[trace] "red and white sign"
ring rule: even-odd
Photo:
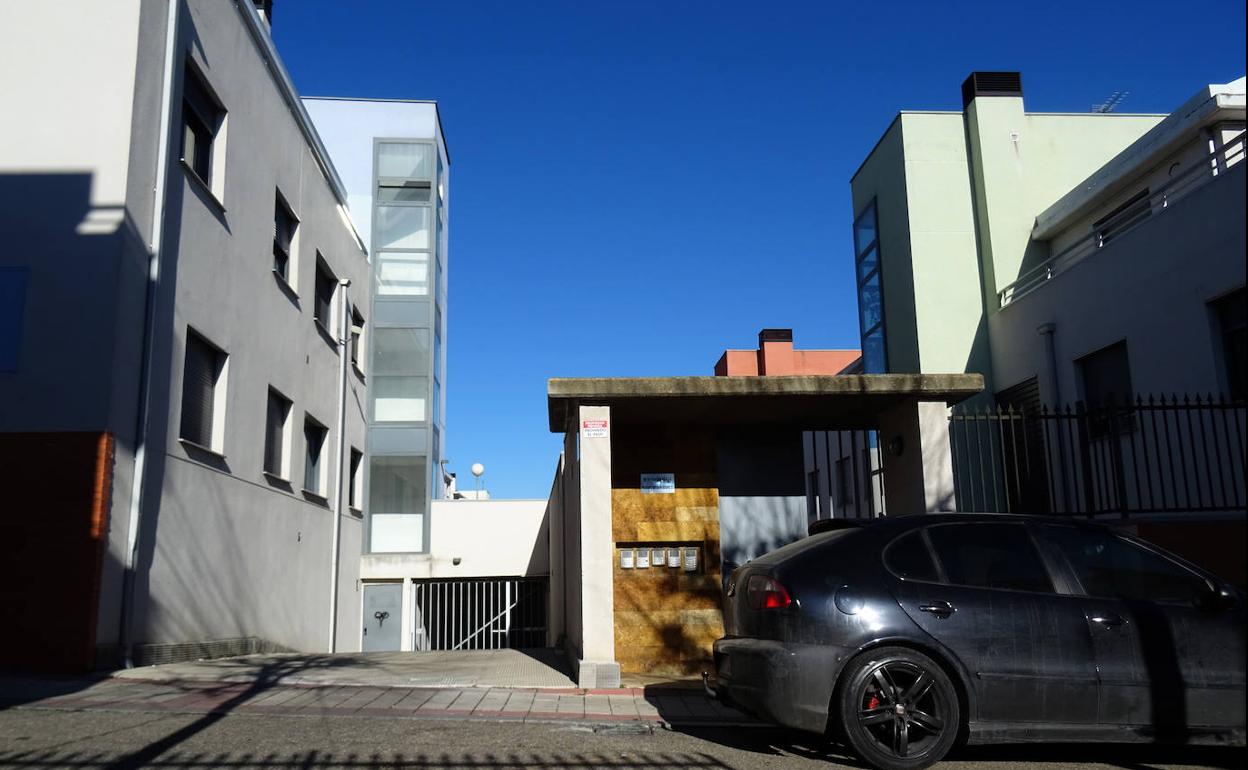
[[[609,421],[605,419],[600,420],[582,420],[581,435],[585,438],[605,438],[609,437]]]

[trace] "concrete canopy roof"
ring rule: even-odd
[[[548,381],[549,431],[563,433],[577,405],[610,405],[613,419],[633,423],[675,423],[732,426],[769,425],[814,430],[867,429],[875,427],[880,412],[906,402],[935,401],[956,404],[984,390],[984,380],[981,374],[889,374],[879,375],[758,376],[738,377],[699,376],[650,378],[555,378]]]

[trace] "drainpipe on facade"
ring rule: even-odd
[[[332,654],[336,651],[336,634],[341,524],[344,478],[344,464],[346,408],[346,390],[351,342],[350,311],[347,289],[350,285],[350,279],[339,279],[342,295],[338,345],[339,343],[340,364],[337,419],[337,435],[334,517],[331,550],[329,633],[328,652]]]
[[[167,4],[166,49],[164,58],[160,117],[154,187],[153,219],[149,244],[149,271],[146,295],[137,426],[129,511],[120,618],[119,639],[125,668],[133,668],[133,642],[131,629],[136,587],[135,572],[138,560],[139,538],[143,510],[147,443],[150,412],[151,382],[157,300],[163,250],[163,228],[166,204],[172,99],[176,57],[179,0],[170,0]]]
[[[1051,385],[1051,400],[1050,407],[1055,411],[1061,408],[1061,399],[1055,340],[1056,324],[1049,322],[1037,326],[1037,331],[1044,339],[1046,364]]]

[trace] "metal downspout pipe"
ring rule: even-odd
[[[345,451],[346,394],[351,338],[351,320],[349,300],[347,291],[350,285],[350,279],[339,279],[341,291],[341,307],[338,340],[340,359],[340,367],[338,389],[336,465],[335,470],[335,499],[333,509],[333,527],[331,548],[328,653],[336,652],[336,638],[341,526],[343,508]]]
[[[124,566],[119,639],[125,668],[133,667],[133,639],[131,625],[133,620],[136,585],[135,573],[140,545],[139,533],[142,522],[152,379],[152,363],[155,329],[156,310],[163,252],[163,234],[166,203],[175,65],[177,46],[179,0],[167,0],[166,45],[163,68],[160,117],[154,187],[153,218],[149,245],[149,269],[146,295],[137,426],[127,531],[127,547]]]

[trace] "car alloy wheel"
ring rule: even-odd
[[[857,658],[847,666],[838,704],[839,731],[854,750],[872,766],[886,770],[913,770],[929,766],[942,758],[954,743],[961,724],[958,703],[952,684],[940,666],[925,655],[906,648],[879,648]]]

